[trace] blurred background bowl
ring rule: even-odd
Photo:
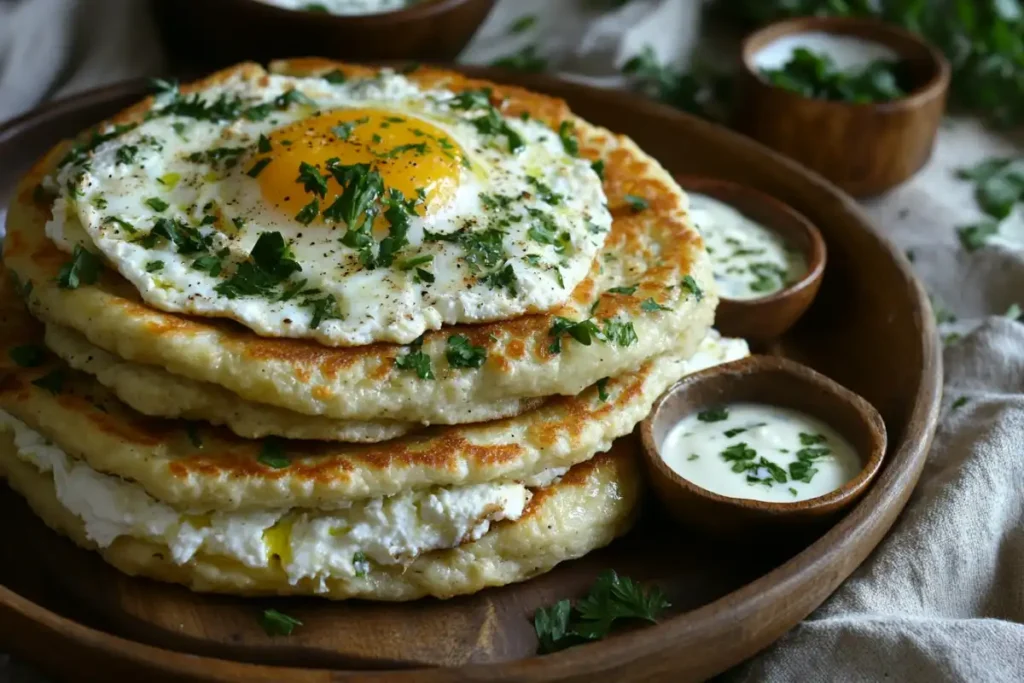
[[[164,40],[179,70],[215,68],[245,60],[265,62],[275,58],[313,56],[361,61],[400,60],[446,61],[454,58],[467,44],[492,8],[495,0],[425,0],[402,10],[377,14],[342,16],[321,12],[288,10],[253,0],[152,0]]]

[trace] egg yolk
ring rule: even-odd
[[[393,188],[401,191],[406,199],[416,198],[421,191],[425,199],[416,209],[422,216],[435,211],[451,202],[458,185],[465,153],[444,131],[426,121],[401,113],[370,109],[346,109],[327,112],[275,130],[269,137],[270,151],[257,156],[257,160],[270,159],[257,177],[263,198],[285,215],[295,216],[316,197],[319,201],[321,213],[342,194],[344,188],[330,173],[328,160],[335,159],[339,165],[367,164],[382,177],[385,193]],[[298,178],[302,162],[315,167],[327,180],[326,196],[321,197],[305,189],[303,181]]]

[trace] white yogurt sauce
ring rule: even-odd
[[[816,53],[827,53],[832,59],[836,67],[841,70],[861,69],[878,60],[899,61],[899,54],[887,46],[876,42],[849,35],[832,34],[823,32],[808,32],[784,36],[768,44],[753,56],[754,67],[758,70],[768,70],[780,69],[790,60],[797,49],[804,48]]]
[[[323,11],[337,15],[363,15],[383,13],[401,10],[422,0],[280,0],[259,0],[267,4],[274,5],[285,9]]]
[[[770,295],[799,280],[807,271],[807,262],[802,253],[789,247],[780,235],[751,220],[729,205],[705,195],[690,193],[690,217],[704,239],[707,251],[711,257],[715,279],[721,297],[737,300],[750,300]]]
[[[724,496],[774,502],[793,502],[818,497],[837,489],[858,475],[863,467],[862,461],[851,444],[830,426],[818,419],[794,410],[764,404],[736,403],[719,408],[713,408],[686,416],[670,430],[661,447],[661,455],[670,468],[689,481],[707,490]]]

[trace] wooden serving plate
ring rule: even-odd
[[[330,681],[450,681],[649,680],[698,681],[732,667],[773,642],[825,600],[879,543],[906,502],[921,471],[937,418],[941,381],[941,359],[927,298],[904,259],[869,223],[853,201],[810,172],[735,133],[627,94],[598,90],[541,76],[520,76],[476,68],[465,71],[564,97],[578,115],[631,137],[673,172],[719,177],[751,185],[793,206],[821,228],[831,257],[819,297],[800,323],[767,350],[804,362],[868,399],[883,416],[891,439],[883,471],[861,502],[830,530],[816,538],[779,537],[753,553],[749,547],[700,538],[673,526],[655,506],[649,506],[635,531],[609,547],[529,582],[448,601],[428,600],[395,605],[304,600],[246,600],[193,594],[181,588],[124,576],[46,529],[14,494],[0,484],[0,512],[5,530],[0,539],[0,646],[57,676],[103,680]],[[627,631],[600,642],[537,658],[531,619],[535,607],[582,594],[599,571],[608,568],[662,586],[674,606],[660,624]],[[132,82],[49,105],[0,129],[0,193],[8,195],[19,174],[52,144],[138,100],[145,86]],[[257,616],[272,606],[306,622],[289,638],[270,638],[258,627]]]

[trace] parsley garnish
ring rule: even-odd
[[[133,145],[123,145],[117,149],[115,155],[116,163],[121,164],[130,164],[134,162],[136,155],[138,151],[138,147]]]
[[[303,622],[273,609],[267,609],[262,614],[260,620],[261,625],[265,631],[269,636],[286,636],[291,635],[296,626],[302,626]]]
[[[978,223],[962,226],[957,228],[957,233],[960,241],[963,248],[969,252],[973,252],[985,246],[990,238],[998,234],[999,228],[999,223],[993,220],[984,220]]]
[[[352,562],[354,571],[355,578],[363,578],[368,574],[370,567],[369,560],[364,552],[358,551],[353,554]]]
[[[610,294],[611,293],[630,296],[634,294],[638,289],[638,285],[634,285],[632,286],[624,286],[614,287],[607,290]]]
[[[697,301],[701,301],[704,295],[703,291],[691,275],[687,275],[682,278],[682,286],[684,287],[693,294]]]
[[[450,366],[454,368],[478,368],[482,366],[487,356],[486,348],[472,345],[468,337],[464,335],[453,335],[447,338],[446,357]]]
[[[672,309],[658,303],[652,298],[646,298],[641,304],[641,309],[646,312],[667,311],[671,311]]]
[[[265,167],[271,163],[272,159],[268,157],[268,158],[259,159],[254,164],[247,172],[248,177],[256,178],[265,168]]]
[[[968,403],[969,399],[965,396],[960,396],[952,403],[950,408],[951,412],[956,410]]]
[[[596,385],[598,390],[598,397],[601,402],[605,402],[609,397],[607,390],[607,385],[610,379],[611,378],[606,377],[597,381]]]
[[[715,422],[727,420],[729,415],[727,407],[715,407],[699,412],[697,416],[698,420],[704,422]]]
[[[422,335],[412,343],[409,348],[409,353],[395,358],[395,366],[400,369],[407,370],[414,370],[420,379],[435,379],[432,369],[430,356],[422,352],[423,337]]]
[[[160,260],[150,261],[145,264],[145,268],[146,272],[151,273],[157,272],[162,270],[165,266],[164,262]]]
[[[321,174],[316,167],[305,162],[300,162],[299,174],[295,182],[302,182],[305,190],[321,198],[326,197],[327,187],[327,178]]]
[[[504,232],[494,228],[474,232],[464,228],[455,232],[443,234],[424,230],[424,242],[431,242],[443,241],[460,244],[466,252],[465,259],[474,272],[492,268],[506,259],[506,252],[503,244]]]
[[[519,51],[497,59],[491,62],[491,66],[529,73],[539,73],[545,71],[548,66],[548,60],[538,54],[538,46],[534,44],[529,44],[520,49]]]
[[[157,197],[152,197],[145,200],[146,204],[155,211],[159,213],[165,211],[169,207],[168,203]]]
[[[37,367],[43,363],[46,352],[45,348],[39,345],[21,345],[9,349],[8,353],[13,362],[20,367],[27,368]]]
[[[319,214],[320,209],[319,200],[314,197],[311,201],[300,210],[295,216],[295,220],[305,225],[310,224]]]
[[[521,16],[509,25],[508,32],[511,34],[517,34],[525,31],[534,26],[537,22],[537,15],[528,14]]]
[[[58,164],[58,167],[62,167],[68,164],[78,164],[86,160],[90,153],[96,149],[100,144],[120,136],[124,133],[132,130],[139,125],[135,123],[115,125],[111,130],[104,133],[100,133],[94,130],[86,141],[73,145],[69,151],[61,160]]]
[[[115,224],[130,234],[135,234],[137,231],[132,224],[116,216],[109,216],[104,218],[102,222],[104,225],[112,223]]]
[[[605,164],[604,160],[597,160],[591,163],[591,167],[602,181],[604,180]]]
[[[103,267],[102,262],[98,256],[83,248],[80,244],[75,244],[71,261],[63,265],[57,277],[58,286],[63,289],[76,289],[82,284],[91,285],[96,282]]]
[[[242,296],[269,296],[276,287],[285,281],[293,274],[301,271],[301,267],[293,258],[280,232],[265,232],[260,235],[251,251],[248,260],[239,264],[234,274],[227,280],[218,284],[214,290],[230,299]]]
[[[518,293],[518,280],[511,263],[506,263],[505,265],[498,268],[482,277],[480,281],[494,289],[500,289],[504,288],[508,290],[510,294],[515,295]]]
[[[56,369],[31,382],[33,385],[46,390],[55,395],[62,393],[64,384],[66,380],[66,375],[65,371],[61,369]]]
[[[262,154],[272,152],[272,146],[270,140],[264,134],[260,134],[257,144],[257,151]]]
[[[274,104],[277,108],[282,110],[286,109],[292,104],[299,104],[311,106],[315,106],[316,102],[303,93],[296,89],[291,89],[274,99]]]
[[[639,619],[654,623],[663,611],[671,606],[660,589],[656,585],[646,589],[640,584],[624,576],[620,577],[614,570],[606,570],[600,574],[587,595],[578,601],[574,609],[568,600],[563,600],[550,607],[537,609],[534,618],[534,626],[540,645],[539,652],[544,653],[553,652],[586,642],[600,640],[610,633],[615,623],[622,620]]]
[[[290,466],[290,461],[285,452],[284,444],[285,440],[278,437],[267,437],[264,441],[257,459],[259,463],[275,469],[280,469]]]
[[[150,233],[140,239],[139,243],[145,248],[150,249],[155,246],[158,238],[164,238],[176,245],[177,253],[188,254],[203,252],[207,250],[213,237],[204,237],[199,230],[180,221],[163,218],[159,218],[156,222]]]
[[[187,438],[192,446],[197,449],[202,449],[203,444],[198,425],[193,422],[186,422],[185,429]]]
[[[896,74],[899,64],[890,61],[877,60],[859,70],[841,71],[827,53],[815,53],[805,48],[796,48],[789,60],[780,68],[761,71],[762,77],[772,85],[811,98],[858,103],[886,102],[906,96],[906,92],[899,86]]]
[[[632,322],[625,322],[610,320],[606,320],[603,332],[605,336],[609,341],[613,342],[622,347],[628,347],[638,342],[638,338],[635,332]]]
[[[339,69],[335,69],[322,75],[321,78],[329,83],[336,85],[344,83],[346,80],[345,74]]]
[[[645,198],[630,194],[625,194],[624,199],[629,205],[631,209],[634,213],[639,213],[649,208],[649,203]]]
[[[579,145],[574,123],[568,120],[563,120],[559,127],[558,135],[566,152],[572,156],[579,156]]]
[[[555,338],[549,346],[549,351],[556,354],[561,352],[561,339],[564,335],[568,335],[584,346],[590,346],[594,339],[604,341],[605,337],[596,323],[589,319],[575,321],[562,317],[557,317],[548,334]]]

